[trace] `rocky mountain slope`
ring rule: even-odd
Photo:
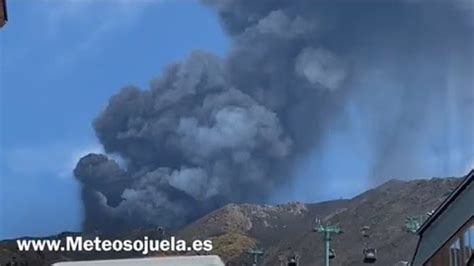
[[[378,260],[375,265],[390,265],[403,260],[410,261],[418,238],[405,230],[404,223],[407,216],[424,214],[437,207],[458,183],[458,179],[434,179],[405,182],[393,180],[349,200],[340,200],[311,204],[292,203],[278,206],[245,204],[239,205],[229,205],[206,216],[180,231],[179,235],[185,238],[213,238],[216,247],[214,251],[226,261],[241,265],[251,261],[247,253],[249,249],[257,247],[264,250],[263,265],[280,265],[279,258],[296,253],[300,256],[300,265],[323,265],[324,244],[322,236],[314,231],[315,219],[320,219],[323,224],[339,224],[343,231],[341,235],[335,236],[332,245],[336,253],[336,258],[332,261],[332,265],[362,265],[362,254],[365,244],[360,232],[362,226],[369,226],[371,234],[370,246],[378,249]]]
[[[332,260],[332,265],[362,265],[362,252],[365,245],[359,230],[364,226],[369,226],[371,234],[370,245],[378,249],[378,260],[375,265],[392,265],[396,262],[410,259],[416,245],[417,237],[405,231],[404,222],[406,217],[423,214],[437,207],[458,183],[460,179],[452,178],[406,181],[392,180],[374,189],[368,191],[352,199],[331,201],[312,204],[292,203],[280,205],[231,204],[215,211],[176,232],[168,232],[168,235],[176,235],[187,240],[212,238],[214,249],[212,253],[220,255],[229,265],[250,265],[251,260],[246,251],[257,247],[264,250],[262,265],[280,265],[280,259],[295,253],[300,256],[300,265],[323,265],[323,246],[322,235],[314,232],[315,220],[319,218],[322,224],[338,224],[344,232],[334,237],[332,245],[336,253],[336,258]],[[112,253],[90,254],[78,252],[74,253],[37,253],[33,252],[23,253],[18,252],[13,241],[1,241],[0,246],[0,264],[14,257],[18,261],[28,261],[30,265],[47,265],[55,261],[100,258],[112,258],[130,256],[139,256],[139,254],[122,254]],[[156,230],[148,231],[142,230],[109,237],[132,239],[147,235],[151,238],[160,237]],[[55,237],[64,237],[66,234]]]

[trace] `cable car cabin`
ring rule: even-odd
[[[363,250],[364,257],[363,262],[366,263],[375,263],[376,259],[377,261],[376,253],[377,253],[376,249],[372,248],[367,248]]]
[[[288,257],[288,264],[286,265],[291,266],[297,266],[298,264],[298,257],[295,255],[291,255],[293,256]]]
[[[329,252],[329,259],[334,259],[336,255],[335,250],[334,249],[330,249]]]
[[[290,259],[290,260],[287,265],[290,266],[297,266],[297,263],[295,259]]]
[[[0,28],[4,26],[6,23],[8,19],[7,15],[6,0],[0,0]]]

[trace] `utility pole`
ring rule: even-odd
[[[258,265],[258,261],[259,257],[263,255],[265,253],[261,250],[257,249],[251,249],[253,250],[249,250],[248,253],[249,254],[253,256],[253,264],[251,265],[256,266]]]
[[[325,243],[325,265],[328,266],[330,265],[330,243],[332,239],[330,234],[340,234],[343,232],[342,231],[338,225],[327,225],[323,226],[320,221],[319,219],[316,220],[317,226],[314,228],[315,232],[321,233],[325,234],[323,239]]]

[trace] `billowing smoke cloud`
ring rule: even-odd
[[[203,2],[216,10],[234,45],[227,57],[221,58],[202,51],[196,51],[183,61],[172,65],[145,91],[132,87],[125,88],[111,98],[106,108],[93,123],[98,138],[107,154],[117,154],[126,161],[126,170],[105,155],[90,154],[80,160],[74,173],[81,182],[86,213],[84,230],[116,230],[144,226],[178,226],[228,202],[262,202],[283,184],[291,183],[297,160],[315,152],[325,157],[327,139],[337,132],[351,132],[345,137],[364,144],[360,163],[366,166],[368,176],[374,179],[397,176],[423,176],[438,168],[441,175],[450,169],[459,169],[474,157],[474,91],[472,74],[474,41],[471,2],[463,1],[309,1],[264,1],[211,0]],[[343,168],[346,162],[341,159],[339,167]]]

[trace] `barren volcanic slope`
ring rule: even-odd
[[[232,204],[211,213],[184,228],[176,234],[185,239],[213,239],[215,253],[221,256],[230,265],[250,265],[250,259],[247,250],[257,246],[265,251],[263,265],[280,265],[277,257],[295,252],[301,256],[300,265],[321,265],[323,261],[323,237],[312,230],[315,225],[315,218],[319,219],[324,223],[339,224],[345,233],[334,237],[333,246],[337,253],[332,265],[362,265],[362,252],[364,245],[360,235],[361,226],[368,225],[371,229],[373,246],[377,248],[379,260],[375,265],[392,265],[398,261],[410,259],[418,239],[404,230],[404,221],[406,216],[423,214],[437,207],[458,183],[460,179],[446,178],[442,179],[420,180],[407,182],[393,180],[349,200],[338,200],[312,204],[291,203],[277,206],[270,205]],[[90,259],[95,256],[102,258],[124,257],[124,253],[96,254],[68,253],[59,254],[46,253],[17,253],[13,241],[2,241],[0,245],[0,263],[3,263],[15,256],[17,261],[29,261],[31,265],[48,265],[52,262],[62,260]],[[147,234],[152,238],[158,236],[157,232],[144,231],[136,232],[120,235],[120,238],[134,239]]]
[[[296,203],[277,206],[244,204],[240,205],[229,205],[212,213],[183,229],[180,233],[184,238],[214,238],[215,252],[228,262],[233,262],[237,265],[245,265],[251,260],[245,252],[256,245],[266,251],[262,265],[280,265],[278,259],[279,255],[286,255],[295,252],[301,256],[300,265],[323,265],[323,245],[322,236],[314,232],[315,219],[319,218],[323,223],[338,224],[342,227],[344,233],[335,237],[333,245],[337,254],[332,265],[362,265],[362,252],[364,245],[359,231],[365,224],[371,227],[373,246],[377,248],[379,260],[375,265],[391,265],[402,260],[410,260],[416,245],[417,237],[404,231],[404,223],[406,216],[423,214],[437,207],[458,183],[459,179],[442,179],[421,180],[406,182],[393,180],[349,200],[339,200],[313,204],[302,204]]]

